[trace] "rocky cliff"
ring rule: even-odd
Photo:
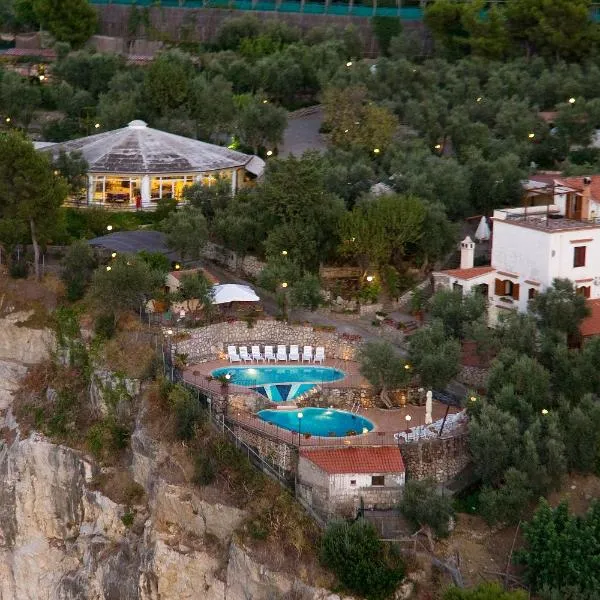
[[[244,511],[228,505],[203,500],[192,486],[176,485],[163,479],[157,466],[165,461],[164,448],[139,425],[133,433],[130,474],[145,491],[126,505],[115,502],[96,489],[96,481],[102,470],[83,452],[52,443],[35,432],[25,438],[12,415],[11,402],[19,381],[29,366],[48,357],[53,337],[48,330],[33,330],[23,326],[24,315],[12,315],[0,323],[0,600],[218,600],[274,600],[278,598],[337,599],[325,590],[312,588],[284,574],[271,571],[255,561],[247,550],[235,540],[234,532],[245,517]]]

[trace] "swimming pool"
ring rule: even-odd
[[[237,385],[248,387],[274,402],[289,401],[307,392],[319,383],[338,381],[345,377],[345,372],[330,367],[318,366],[271,366],[267,366],[243,367],[225,367],[214,370],[210,375],[217,377],[230,374],[230,383]]]
[[[291,431],[317,436],[332,437],[340,437],[348,435],[357,435],[371,431],[374,427],[373,423],[364,417],[340,410],[319,408],[305,408],[296,410],[264,410],[257,413],[258,417],[265,421]]]

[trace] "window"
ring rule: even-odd
[[[355,486],[356,484],[356,480],[354,479],[352,480],[350,480],[350,484],[351,486]]]
[[[504,280],[496,279],[495,282],[495,295],[505,297],[509,297],[518,300],[519,298],[519,293],[520,285],[508,279]]]
[[[586,298],[590,298],[591,292],[591,286],[580,286],[576,289],[577,294],[584,296]]]
[[[376,476],[372,476],[371,486],[384,486],[385,482],[385,479],[383,475],[378,475]]]
[[[584,267],[586,260],[586,247],[584,246],[574,247],[574,254],[573,267]]]
[[[532,299],[537,295],[538,291],[536,288],[530,287],[528,291],[528,299]]]

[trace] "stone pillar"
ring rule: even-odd
[[[152,205],[151,200],[151,194],[150,175],[142,175],[141,188],[142,208],[150,207]]]
[[[94,200],[95,184],[95,176],[91,174],[88,174],[88,180],[87,201],[88,206]]]
[[[233,197],[236,193],[237,189],[237,169],[234,168],[232,171],[231,181],[232,195]]]

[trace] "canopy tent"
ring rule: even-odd
[[[490,239],[491,232],[485,216],[482,216],[479,224],[475,234],[475,238],[480,241],[485,241]]]
[[[213,286],[213,304],[224,304],[234,302],[257,302],[261,300],[256,294],[252,288],[246,285],[236,284],[223,284]]]

